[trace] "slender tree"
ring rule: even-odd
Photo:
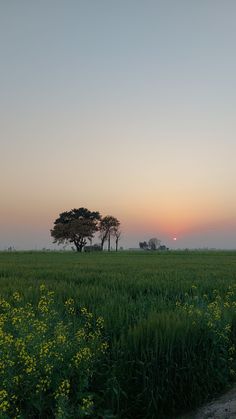
[[[110,251],[111,237],[113,235],[115,227],[116,228],[118,229],[120,225],[120,223],[117,218],[114,217],[110,215],[106,215],[108,216],[103,217],[100,222],[99,228],[101,243],[102,251],[104,246],[105,241],[108,241],[108,251]]]
[[[120,231],[119,227],[115,227],[113,230],[113,234],[115,238],[115,243],[116,253],[118,250],[118,246],[119,240],[121,236],[121,229]]]

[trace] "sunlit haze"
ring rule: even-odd
[[[1,89],[0,102],[1,151],[0,156],[1,177],[0,192],[0,250],[13,246],[17,249],[39,249],[43,247],[54,247],[50,234],[53,222],[62,211],[82,207],[113,215],[121,221],[122,235],[120,246],[136,248],[140,242],[154,236],[171,248],[236,248],[236,195],[235,190],[236,168],[236,57],[235,53],[236,33],[236,2],[212,0],[205,1],[173,0],[122,0],[118,1],[102,0],[54,0],[48,1],[13,0],[0,2]]]

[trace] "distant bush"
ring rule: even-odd
[[[84,251],[87,252],[102,251],[102,247],[98,244],[93,244],[95,245],[85,246],[84,247]]]
[[[11,299],[0,299],[0,418],[7,418],[52,417],[59,418],[82,418],[92,414],[94,406],[93,398],[89,391],[89,383],[93,374],[96,362],[101,354],[105,352],[107,345],[102,338],[103,318],[94,319],[92,314],[85,308],[76,311],[74,302],[71,298],[65,301],[63,314],[57,310],[54,299],[54,293],[50,291],[41,285],[39,298],[35,306],[25,301],[18,292],[14,292]]]

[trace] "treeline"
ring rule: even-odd
[[[163,251],[165,250],[169,250],[169,248],[164,245],[161,245],[161,240],[158,239],[154,237],[154,238],[149,239],[149,241],[148,242],[144,241],[143,242],[139,242],[139,248],[143,250],[153,250],[151,251],[159,250]]]
[[[54,226],[51,231],[51,235],[54,239],[54,243],[63,244],[73,243],[77,251],[81,252],[89,242],[92,247],[92,240],[96,232],[99,234],[100,244],[96,245],[96,249],[103,250],[106,242],[108,243],[108,251],[111,251],[111,239],[114,238],[116,252],[118,249],[119,240],[121,235],[120,222],[116,217],[109,215],[102,217],[98,211],[91,211],[86,208],[80,207],[82,208],[74,209],[61,213],[58,218],[54,222]]]

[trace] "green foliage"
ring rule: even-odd
[[[93,394],[94,410],[91,416],[95,418],[98,410],[103,418],[154,418],[162,419],[169,415],[176,418],[178,412],[189,409],[221,391],[235,379],[236,363],[236,269],[236,252],[177,252],[159,253],[151,252],[93,253],[77,254],[72,252],[24,253],[0,253],[0,281],[2,297],[13,306],[21,303],[11,302],[12,294],[18,290],[23,299],[38,313],[38,304],[41,298],[38,284],[44,282],[48,288],[55,291],[54,306],[57,313],[57,322],[73,319],[83,324],[83,316],[80,311],[81,307],[87,307],[95,316],[104,318],[104,339],[110,343],[103,362],[93,363],[92,369],[94,373],[89,385],[84,391],[86,397]],[[65,301],[74,300],[75,314],[66,312]],[[48,417],[53,417],[56,401],[51,398],[47,413]],[[60,370],[63,375],[62,380],[71,379],[66,365],[62,364]],[[58,387],[59,379],[55,378]]]
[[[54,292],[50,291],[41,284],[39,298],[32,304],[26,301],[19,292],[15,291],[10,299],[0,298],[0,351],[1,355],[0,368],[0,414],[2,418],[27,418],[31,417],[80,418],[90,416],[93,410],[93,397],[89,390],[89,383],[94,372],[95,365],[101,354],[105,352],[107,345],[102,339],[103,320],[99,318],[95,321],[92,314],[85,308],[76,311],[74,299],[70,298],[65,301],[63,311],[59,312],[56,306]]]

